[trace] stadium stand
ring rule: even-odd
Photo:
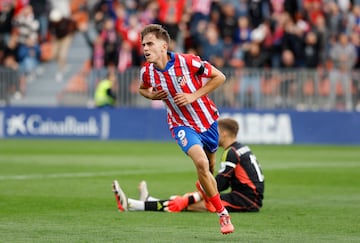
[[[45,62],[41,64],[43,70],[44,70],[42,74],[32,81],[27,83],[26,88],[26,94],[20,99],[13,97],[11,101],[11,105],[21,106],[19,105],[28,106],[56,106],[65,101],[61,96],[71,85],[81,69],[84,62],[86,61],[89,54],[88,48],[84,44],[81,34],[76,34],[69,51],[67,70],[64,76],[64,80],[62,82],[58,82],[55,80],[55,76],[57,65],[55,62]],[[85,102],[79,102],[79,106],[83,105]],[[75,88],[70,87],[70,90]]]

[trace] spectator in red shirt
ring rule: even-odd
[[[159,10],[158,18],[159,24],[161,24],[168,32],[171,38],[172,39],[176,41],[178,37],[178,34],[180,30],[179,25],[182,19],[183,13],[185,11],[185,7],[186,1],[184,0],[174,1],[176,0],[158,0]]]

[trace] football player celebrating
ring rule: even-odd
[[[216,151],[218,147],[218,139],[217,120],[219,116],[218,111],[213,101],[209,98],[208,94],[213,91],[225,81],[225,75],[211,64],[206,61],[201,60],[200,57],[190,54],[183,54],[171,52],[168,49],[170,42],[170,38],[169,34],[161,25],[155,24],[150,24],[143,29],[141,33],[141,40],[146,61],[141,70],[139,93],[146,98],[152,100],[162,100],[167,108],[167,118],[170,131],[180,147],[192,160],[196,168],[198,180],[198,185],[202,187],[205,195],[215,208],[220,220],[220,227],[221,233],[225,234],[232,233],[234,229],[228,212],[222,203],[213,173],[216,157]]]

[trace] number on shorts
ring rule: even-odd
[[[179,140],[183,140],[184,139],[186,135],[185,130],[181,130],[179,131],[178,131],[177,135],[179,138]]]

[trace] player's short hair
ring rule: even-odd
[[[148,24],[141,32],[141,40],[143,40],[144,36],[150,33],[153,33],[156,37],[156,38],[164,40],[168,44],[169,44],[171,39],[169,34],[167,30],[162,27],[161,25],[157,24]]]
[[[231,118],[222,118],[218,120],[218,127],[227,131],[228,131],[236,137],[239,130],[239,125],[237,121]]]

